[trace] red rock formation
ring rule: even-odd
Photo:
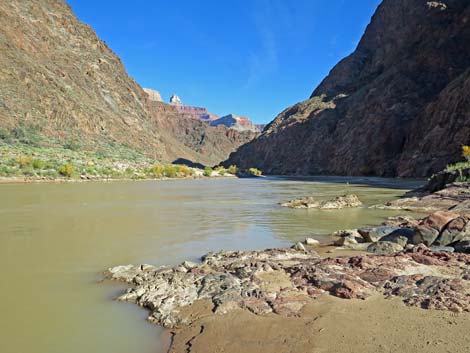
[[[241,131],[246,131],[259,132],[258,128],[256,127],[248,117],[238,116],[234,114],[229,114],[211,122],[211,126],[216,126],[223,125],[236,130]]]

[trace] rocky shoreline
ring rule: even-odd
[[[201,327],[200,331],[184,343],[185,352],[196,352],[190,343],[204,331],[201,320],[215,320],[221,324],[225,318],[247,315],[262,318],[271,324],[278,317],[293,320],[293,325],[306,318],[305,313],[318,300],[322,301],[327,296],[344,299],[395,298],[411,308],[440,310],[444,312],[461,313],[468,319],[470,308],[470,231],[470,220],[463,205],[468,200],[470,183],[450,184],[441,194],[464,195],[452,209],[460,212],[442,211],[448,200],[444,197],[442,204],[435,205],[440,211],[419,219],[408,217],[395,217],[387,220],[380,227],[365,227],[355,230],[338,231],[335,235],[334,245],[342,248],[366,251],[350,256],[339,256],[326,252],[325,256],[320,256],[322,249],[314,239],[309,239],[304,243],[297,243],[291,248],[256,251],[223,251],[204,255],[199,263],[185,261],[177,266],[127,265],[110,268],[105,273],[105,278],[128,283],[130,287],[117,300],[136,303],[150,312],[148,320],[166,328],[179,337],[186,337],[187,332],[194,332],[194,327]],[[169,351],[179,353],[182,342],[174,339]],[[420,196],[437,199],[441,197],[433,194]],[[246,351],[257,351],[253,347],[248,346]],[[208,352],[217,352],[207,347]],[[399,201],[404,205],[406,198]],[[294,349],[285,351],[300,352]],[[225,333],[230,334],[230,327]]]

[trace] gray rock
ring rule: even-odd
[[[397,227],[385,226],[379,226],[381,227],[369,228],[362,228],[358,229],[358,231],[367,243],[368,242],[375,242],[379,240],[381,238],[401,228]]]
[[[439,235],[439,231],[426,225],[420,225],[415,228],[415,230],[414,234],[412,238],[412,243],[416,245],[423,243],[427,246],[429,246],[433,244],[438,237]]]
[[[334,241],[334,245],[339,246],[345,246],[358,244],[357,238],[351,235],[349,235],[340,238]]]
[[[450,252],[450,253],[454,252],[454,248],[453,247],[443,246],[432,246],[429,248],[431,251],[440,252]]]
[[[312,238],[306,238],[305,240],[305,244],[311,246],[319,246],[320,244],[321,243],[317,240]]]
[[[379,241],[374,243],[373,243],[367,247],[367,251],[371,252],[378,255],[391,255],[401,251],[403,251],[403,247],[400,245],[396,243],[387,241]]]
[[[360,251],[367,251],[368,247],[374,243],[368,243],[362,242],[364,243],[348,243],[344,245],[343,244],[343,248],[348,249]]]
[[[380,241],[388,241],[393,242],[399,244],[403,247],[405,247],[408,243],[412,241],[412,238],[414,234],[414,230],[407,228],[400,228],[395,230],[391,233],[381,238],[380,237]]]
[[[470,254],[470,240],[463,240],[453,245],[453,247],[455,250],[455,252]]]
[[[445,246],[450,244],[461,240],[470,235],[470,225],[469,218],[465,216],[459,216],[447,224],[435,242],[436,245]]]
[[[301,242],[297,242],[296,244],[292,246],[293,249],[299,251],[306,251],[306,249],[304,245]]]
[[[340,209],[345,208],[358,207],[362,205],[361,201],[360,201],[356,195],[343,195],[330,200],[323,201],[319,201],[312,197],[304,197],[299,199],[295,199],[285,203],[283,203],[280,205],[284,207],[295,208],[307,208],[330,209]]]
[[[182,264],[185,268],[189,270],[190,269],[197,267],[198,265],[197,263],[189,261],[184,261]]]

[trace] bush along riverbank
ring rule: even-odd
[[[153,160],[135,151],[124,148],[118,148],[113,152],[100,153],[92,151],[76,150],[72,145],[68,148],[48,147],[39,147],[23,144],[14,144],[0,143],[0,182],[31,181],[69,181],[92,180],[114,180],[175,179],[212,177],[261,176],[262,172],[253,168],[247,171],[240,171],[235,165],[225,168],[221,166],[200,168],[192,167],[181,164],[163,164]]]

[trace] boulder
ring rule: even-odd
[[[305,240],[305,244],[309,246],[319,246],[320,244],[321,243],[317,240],[312,238],[306,238]]]
[[[413,244],[418,244],[422,243],[428,246],[432,245],[437,239],[441,231],[453,220],[459,216],[458,214],[451,212],[442,211],[438,211],[421,220],[420,224],[415,228],[415,232],[412,240]]]
[[[333,242],[335,246],[340,246],[347,247],[351,245],[355,245],[359,243],[355,237],[351,235],[346,236],[342,237],[341,237]]]
[[[300,242],[298,242],[292,246],[292,249],[299,251],[306,251],[306,249],[304,245]]]
[[[412,239],[412,243],[416,245],[421,244],[425,244],[426,246],[430,246],[436,240],[439,235],[439,231],[429,226],[424,225],[420,225],[415,228],[415,231]]]
[[[453,247],[455,250],[455,252],[470,254],[470,239],[466,239],[468,240],[464,240],[460,241],[453,245]]]
[[[404,247],[410,242],[411,242],[414,234],[414,230],[413,229],[405,228],[399,228],[388,234],[380,238],[380,241],[388,241],[393,242],[399,244],[403,247]]]
[[[401,228],[397,227],[385,226],[379,226],[381,227],[370,228],[366,228],[368,227],[358,229],[358,231],[362,237],[363,237],[366,242],[375,242],[379,240],[381,238]]]
[[[421,224],[428,226],[435,229],[440,232],[449,222],[458,217],[460,215],[452,212],[440,211],[439,211],[434,213],[423,219],[420,223]]]
[[[404,250],[404,248],[399,244],[393,242],[387,241],[379,241],[369,245],[367,248],[367,251],[379,255],[391,255]]]
[[[465,216],[459,216],[448,223],[443,230],[439,236],[435,243],[436,245],[445,246],[450,244],[461,240],[470,235],[470,221],[469,217]]]

